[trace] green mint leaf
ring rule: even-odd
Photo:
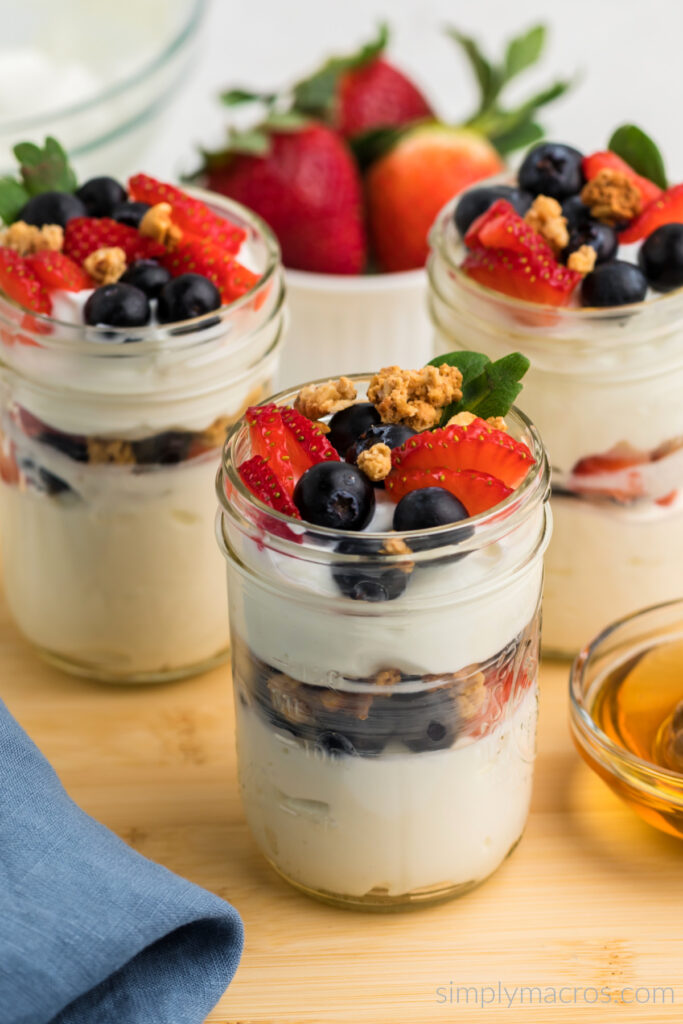
[[[263,93],[256,93],[250,90],[237,87],[223,92],[220,96],[221,102],[227,106],[236,106],[248,103],[258,102],[269,103],[273,102],[276,98],[275,94]]]
[[[469,351],[457,351],[433,358],[427,365],[440,366],[444,364],[457,367],[462,375],[462,389],[463,395],[460,401],[451,404],[444,409],[441,420],[442,425],[459,412],[469,408],[468,402],[476,397],[478,390],[473,391],[473,386],[490,363],[489,359],[485,354]]]
[[[30,197],[23,185],[10,177],[2,177],[0,180],[0,218],[6,224],[10,224],[16,220],[21,210]]]
[[[504,62],[504,78],[506,83],[518,74],[537,62],[544,48],[546,37],[546,28],[542,23],[533,27],[525,33],[510,40],[507,46]]]
[[[649,179],[663,189],[667,188],[667,181],[664,163],[660,151],[652,139],[643,131],[635,125],[625,124],[616,129],[608,143],[608,148],[622,158],[637,173]]]
[[[529,359],[516,351],[485,367],[481,375],[471,385],[471,397],[466,405],[467,410],[484,419],[494,416],[505,416],[522,389],[521,380],[530,367]]]
[[[489,108],[499,94],[503,84],[503,77],[500,71],[491,64],[484,56],[475,40],[454,28],[450,27],[445,31],[462,49],[469,61],[478,83],[481,95],[479,110],[481,112]]]
[[[531,120],[525,120],[514,127],[498,134],[492,133],[489,139],[499,153],[504,156],[518,149],[525,149],[544,137],[544,130],[540,124]]]
[[[20,164],[20,174],[25,188],[30,196],[53,190],[73,193],[77,187],[77,179],[69,164],[67,156],[60,144],[53,137],[47,137],[42,148],[30,142],[17,144],[13,151]]]

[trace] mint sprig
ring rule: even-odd
[[[444,409],[441,421],[441,426],[459,412],[468,411],[484,419],[496,416],[505,416],[523,388],[520,382],[530,367],[529,359],[517,351],[493,362],[484,354],[467,351],[459,351],[436,357],[428,365],[440,366],[444,364],[457,367],[462,375],[462,398]]]
[[[637,173],[649,179],[663,189],[667,189],[667,180],[663,158],[656,144],[644,131],[635,125],[625,124],[616,129],[609,141],[608,148],[622,158]]]
[[[49,191],[59,191],[73,193],[77,187],[77,179],[64,150],[57,140],[52,137],[46,137],[43,147],[30,142],[19,143],[14,147],[13,152],[19,164],[19,178],[8,176],[0,178],[0,216],[7,225],[16,220],[22,208],[31,197]]]
[[[498,62],[488,60],[475,39],[453,28],[447,28],[446,32],[462,49],[469,61],[479,86],[480,98],[478,107],[464,124],[486,136],[502,155],[527,146],[541,138],[545,132],[536,119],[537,110],[563,95],[572,86],[569,80],[559,79],[520,104],[509,108],[502,104],[502,95],[507,85],[515,78],[538,62],[544,50],[547,30],[543,24],[538,24],[508,41],[502,60]]]

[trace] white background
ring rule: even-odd
[[[458,122],[472,110],[476,93],[466,62],[439,30],[447,22],[480,39],[492,55],[500,55],[506,37],[540,20],[552,29],[546,55],[540,68],[519,80],[518,93],[547,83],[555,75],[577,75],[578,83],[570,95],[548,108],[543,120],[550,136],[587,150],[604,148],[614,126],[627,121],[637,123],[655,138],[665,155],[670,179],[683,178],[683,0],[460,0],[213,0],[203,32],[201,59],[147,162],[149,172],[170,175],[191,169],[195,144],[214,146],[221,141],[226,115],[214,97],[223,86],[239,84],[262,88],[276,87],[315,67],[323,55],[350,50],[372,35],[379,20],[389,20],[394,30],[389,53],[413,74],[444,118]]]

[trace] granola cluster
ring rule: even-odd
[[[418,370],[404,370],[397,366],[386,367],[373,377],[368,388],[368,398],[376,407],[384,423],[402,423],[418,431],[437,426],[444,407],[462,398],[462,375],[456,367],[443,364],[439,367],[428,366]]]
[[[478,418],[474,413],[467,411],[463,411],[454,415],[447,421],[446,426],[450,426],[455,425],[463,427],[468,426]],[[502,416],[494,416],[486,418],[486,422],[494,429],[507,432],[508,428],[506,421]]]
[[[139,233],[156,241],[171,249],[178,245],[182,237],[182,230],[172,222],[172,206],[166,202],[159,202],[146,211],[139,224]]]
[[[308,385],[301,389],[294,402],[294,408],[310,420],[318,420],[324,416],[331,415],[353,404],[357,394],[355,385],[349,378],[341,376],[338,380],[330,380],[318,385]]]
[[[543,195],[538,195],[525,215],[524,220],[530,227],[543,237],[557,256],[569,243],[569,232],[567,226],[567,219],[563,216],[561,205],[556,199]]]
[[[610,225],[615,226],[622,222],[631,220],[642,211],[642,199],[640,191],[625,173],[614,169],[604,168],[584,186],[581,192],[581,200],[589,209],[592,216]]]
[[[64,243],[64,234],[62,226],[54,224],[37,227],[20,220],[14,222],[0,233],[0,245],[14,250],[24,257],[40,251],[61,251]]]
[[[362,470],[371,481],[376,482],[382,481],[388,476],[392,466],[391,457],[391,450],[385,443],[378,443],[363,451],[358,455],[357,462],[358,468]]]
[[[114,283],[120,279],[126,269],[126,255],[123,249],[119,247],[102,247],[90,253],[83,262],[83,268],[93,279],[97,286],[105,285]]]
[[[591,245],[584,244],[570,254],[567,260],[567,265],[568,269],[585,275],[593,271],[597,260],[597,254],[595,249]]]

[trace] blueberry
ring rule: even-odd
[[[150,209],[150,205],[146,203],[137,201],[123,201],[115,206],[112,210],[110,215],[114,220],[118,222],[137,229],[146,212]]]
[[[335,413],[329,421],[330,432],[326,435],[328,440],[342,457],[359,436],[363,434],[369,427],[381,423],[381,418],[374,405],[367,402],[352,405]]]
[[[170,280],[161,290],[158,297],[157,315],[160,323],[172,323],[197,317],[220,308],[222,301],[219,291],[209,279],[200,274],[186,273]]]
[[[58,451],[76,461],[84,463],[88,461],[88,448],[86,439],[82,436],[67,434],[55,431],[45,431],[39,438],[42,443]]]
[[[579,151],[570,146],[549,142],[535,146],[528,152],[520,168],[518,178],[520,187],[536,195],[542,194],[561,200],[580,191],[584,181],[581,165],[583,157]]]
[[[429,487],[409,492],[399,501],[394,512],[393,525],[394,529],[401,532],[405,531],[434,528],[457,522],[469,518],[467,510],[457,498],[444,488],[436,487]],[[448,536],[420,540],[411,540],[410,545],[414,550],[424,550],[439,547],[448,543]]]
[[[470,189],[462,195],[457,204],[454,214],[455,225],[463,237],[474,220],[485,212],[497,199],[505,199],[511,204],[520,216],[524,216],[532,202],[532,196],[527,192],[513,186],[505,185],[496,185]]]
[[[350,530],[362,530],[371,519],[375,506],[374,490],[369,480],[357,467],[341,462],[327,462],[314,464],[301,476],[294,490],[293,500],[304,520],[323,527]]]
[[[652,288],[660,292],[668,292],[683,285],[683,223],[670,223],[659,227],[646,238],[639,252],[639,264]]]
[[[92,325],[106,325],[125,328],[142,326],[148,323],[150,318],[150,308],[148,298],[143,292],[129,284],[116,283],[97,287],[86,302],[84,309],[85,323]]]
[[[434,690],[420,691],[403,694],[394,694],[389,698],[395,723],[394,727],[395,735],[411,750],[415,752],[433,751],[449,748],[456,738],[458,729],[457,709],[448,687]]]
[[[169,271],[154,260],[150,259],[142,259],[135,262],[128,267],[120,279],[121,283],[130,284],[144,292],[150,299],[157,298],[161,290],[171,279]]]
[[[110,217],[114,208],[127,200],[127,193],[120,183],[108,176],[100,176],[88,180],[76,190],[76,195],[85,206],[88,216],[95,217]]]
[[[336,712],[325,711],[320,717],[319,725],[320,729],[316,737],[316,745],[319,749],[332,756],[346,755],[375,756],[383,750],[391,734],[392,721],[387,712],[389,708],[389,697],[383,696],[373,700],[366,718],[361,719],[352,713],[344,712],[343,706]]]
[[[567,225],[570,232],[574,229],[580,228],[592,220],[589,208],[582,201],[579,195],[573,195],[562,202],[562,214],[567,220]]]
[[[56,496],[73,490],[68,483],[59,477],[42,467],[39,470],[40,479],[46,492],[50,496]]]
[[[136,462],[140,465],[175,465],[187,459],[192,440],[192,434],[186,431],[170,430],[133,442],[133,449]]]
[[[580,297],[582,305],[594,307],[612,307],[643,301],[647,291],[647,281],[641,270],[632,264],[621,261],[614,261],[599,265],[582,280]]]
[[[416,431],[409,427],[398,424],[384,424],[380,423],[369,427],[347,450],[345,455],[346,461],[355,464],[360,453],[379,443],[383,443],[392,449],[400,446],[411,437],[415,435]]]
[[[65,227],[68,221],[74,218],[86,215],[86,208],[79,198],[69,193],[54,191],[49,191],[38,194],[29,199],[20,212],[17,219],[38,227],[48,224],[57,224]]]
[[[587,220],[581,225],[570,230],[569,243],[563,253],[564,259],[584,245],[589,245],[596,251],[597,263],[604,263],[612,259],[616,254],[618,247],[618,237],[616,231],[608,225],[594,220]]]
[[[380,553],[381,543],[365,538],[350,538],[340,542],[336,549],[338,553],[346,555],[368,555],[368,562],[336,564],[332,568],[332,576],[336,585],[344,596],[354,600],[359,600],[374,603],[393,600],[401,596],[405,590],[409,580],[409,575],[396,565],[383,566]]]

